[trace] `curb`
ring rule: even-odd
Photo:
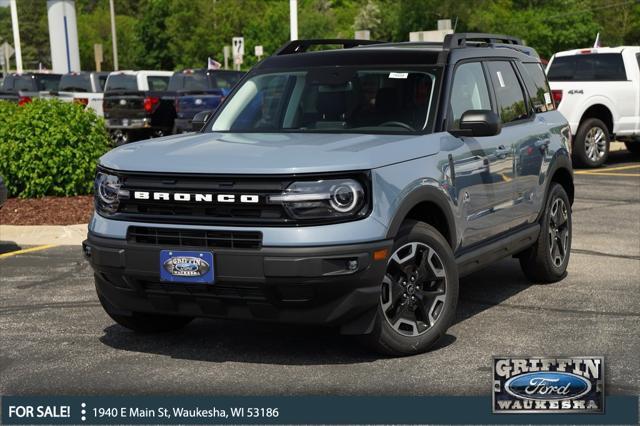
[[[0,241],[13,242],[20,246],[27,245],[80,245],[84,239],[86,239],[88,224],[78,224],[76,225],[59,226],[53,225],[33,226],[11,225],[0,225]]]

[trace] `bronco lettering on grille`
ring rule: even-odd
[[[140,200],[165,201],[192,202],[202,202],[211,203],[215,201],[219,203],[235,203],[252,204],[259,203],[260,198],[259,195],[251,194],[222,194],[200,193],[179,193],[161,192],[139,191],[133,191],[133,199]]]

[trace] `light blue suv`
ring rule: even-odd
[[[252,69],[199,132],[130,144],[113,150],[100,159],[95,188],[96,209],[83,250],[95,270],[96,289],[104,308],[117,323],[141,333],[181,328],[197,316],[333,325],[343,333],[359,335],[377,350],[399,356],[425,351],[445,333],[455,317],[459,277],[509,255],[518,257],[526,276],[536,282],[554,282],[565,276],[571,245],[571,206],[574,196],[568,123],[556,109],[536,52],[513,37],[486,34],[452,34],[442,43],[389,43],[342,40],[293,41]],[[318,51],[316,45],[337,45],[338,49]]]

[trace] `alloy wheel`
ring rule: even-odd
[[[592,162],[596,162],[604,156],[606,152],[607,146],[606,148],[607,143],[606,136],[604,130],[599,127],[592,127],[587,133],[585,137],[585,151],[587,156]]]
[[[563,263],[567,255],[569,240],[569,234],[568,209],[564,202],[561,198],[556,198],[553,202],[551,207],[549,225],[548,231],[549,235],[549,249],[552,262],[555,267],[560,267]]]
[[[434,249],[422,242],[410,242],[397,249],[388,262],[387,271],[383,280],[380,300],[383,313],[388,324],[398,333],[405,336],[419,336],[428,331],[436,322],[443,312],[446,294],[447,277],[443,262]]]

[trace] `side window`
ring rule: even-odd
[[[511,63],[507,61],[495,61],[488,63],[489,73],[495,92],[497,104],[497,110],[504,124],[527,118],[528,113],[522,89]]]
[[[524,69],[523,77],[535,112],[539,113],[554,110],[554,105],[552,101],[551,92],[543,70],[539,63],[523,63],[522,65]]]
[[[464,63],[456,68],[454,77],[450,101],[450,112],[451,128],[458,129],[460,119],[464,112],[471,110],[491,110],[491,104],[487,85],[481,63],[480,62]]]

